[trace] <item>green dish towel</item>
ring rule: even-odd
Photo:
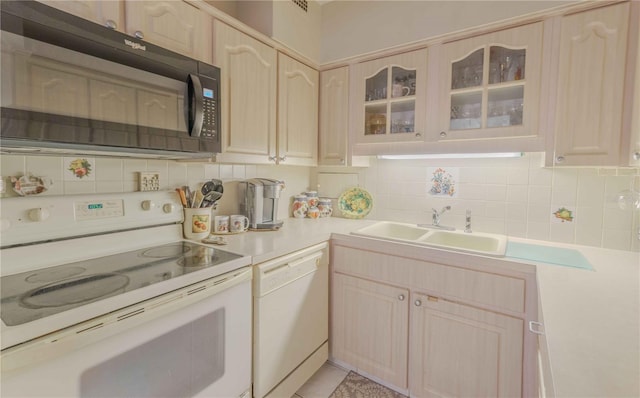
[[[539,262],[556,265],[565,266],[584,269],[593,271],[594,269],[585,257],[578,250],[545,246],[514,242],[508,242],[507,248],[505,256],[513,258]]]

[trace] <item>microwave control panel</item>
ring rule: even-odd
[[[217,81],[203,76],[200,76],[202,87],[202,102],[203,106],[202,110],[203,114],[203,120],[200,137],[203,138],[217,139],[219,114],[219,107],[218,103],[219,99]]]

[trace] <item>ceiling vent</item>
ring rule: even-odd
[[[308,6],[308,4],[307,0],[292,0],[293,4],[294,3],[307,13]]]

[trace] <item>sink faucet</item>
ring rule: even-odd
[[[432,217],[432,225],[437,227],[440,226],[440,218],[443,213],[449,210],[451,210],[451,206],[445,206],[439,211],[434,208],[431,210],[433,210]]]
[[[467,233],[472,233],[471,224],[471,210],[466,210],[465,228],[464,232]]]

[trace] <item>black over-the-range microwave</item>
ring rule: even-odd
[[[2,1],[1,6],[1,110],[0,152],[7,153],[83,154],[152,157],[171,159],[211,157],[220,150],[220,68],[179,54],[34,1]]]

